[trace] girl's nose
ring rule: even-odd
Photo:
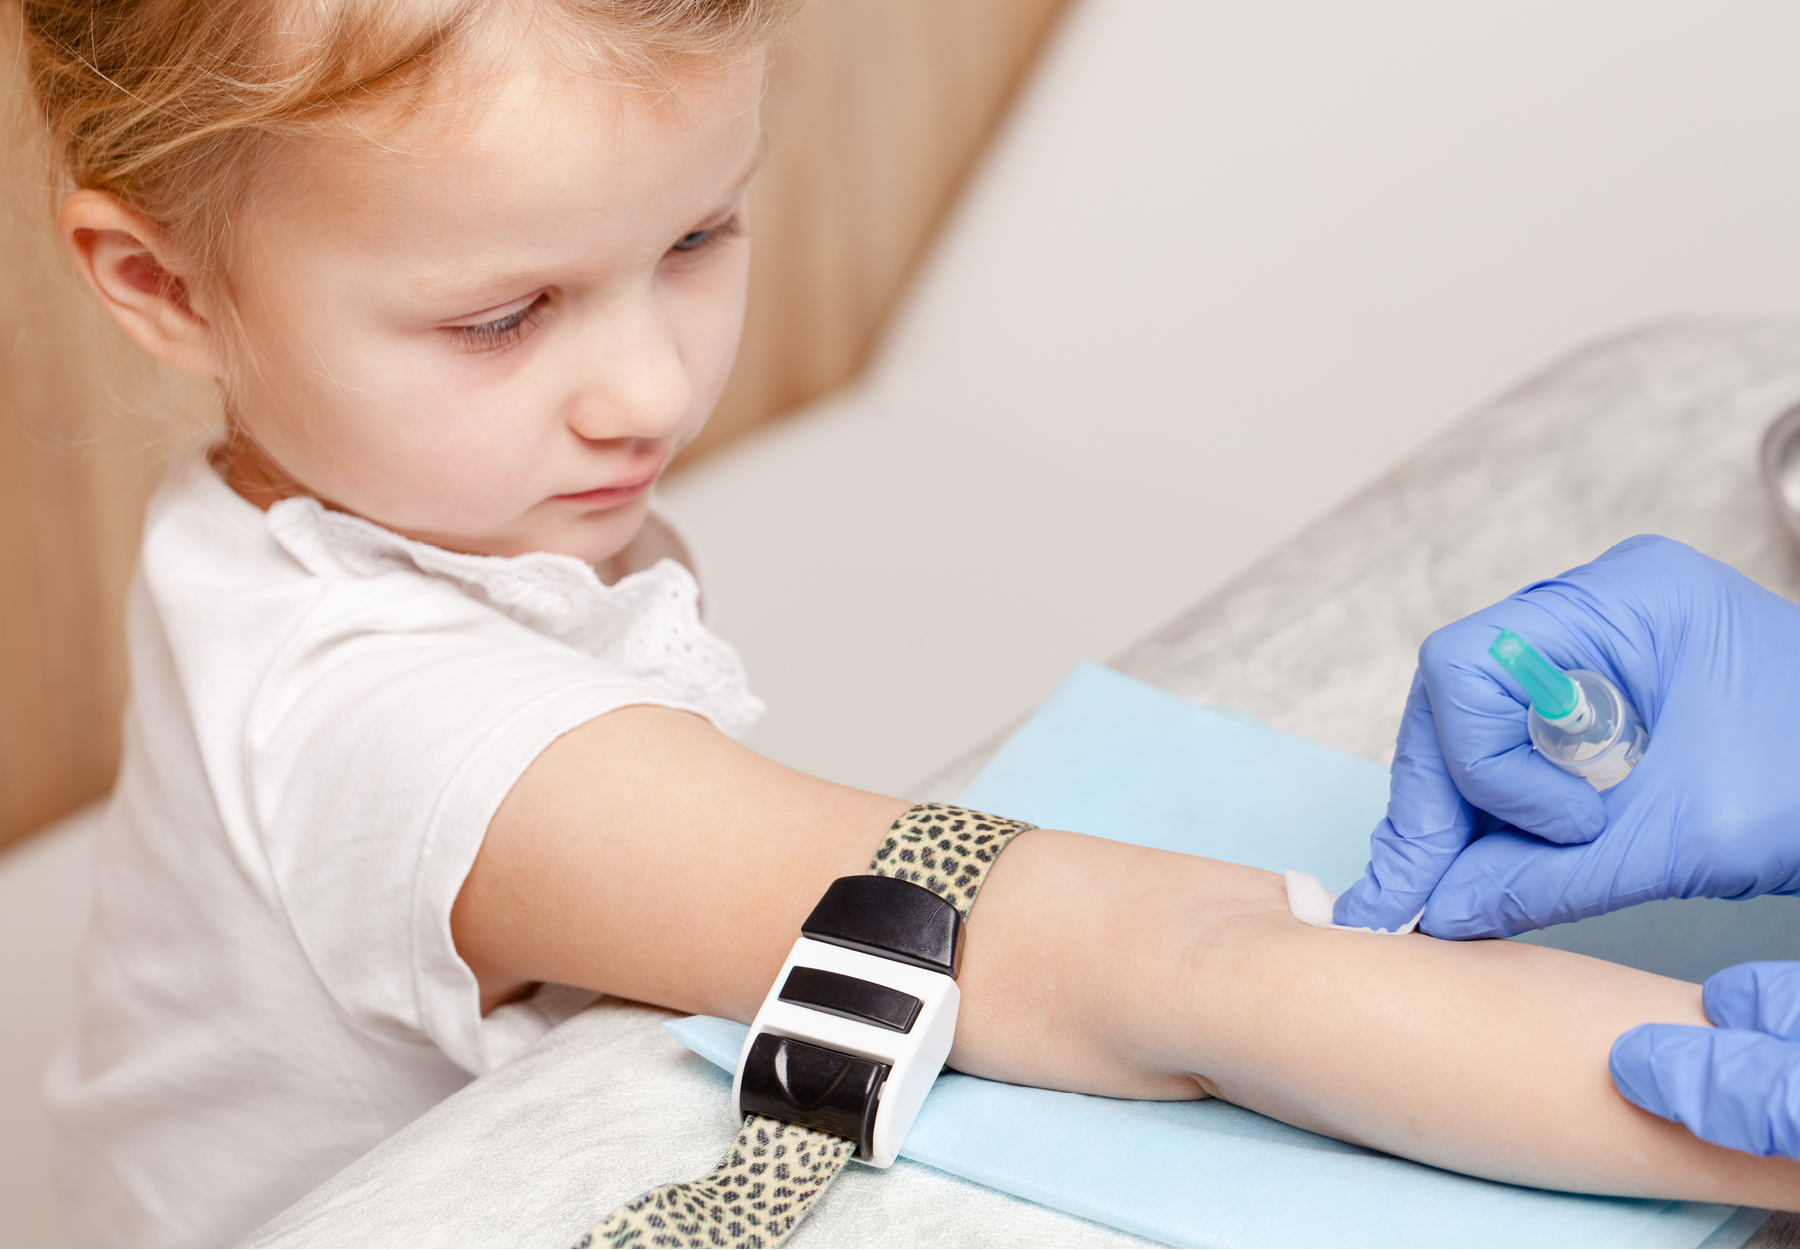
[[[584,439],[598,441],[663,439],[675,434],[688,415],[693,395],[692,384],[675,331],[652,293],[648,293],[613,311],[583,348],[584,383],[571,399],[569,426]]]

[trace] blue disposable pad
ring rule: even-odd
[[[1312,873],[1333,893],[1341,893],[1361,874],[1368,857],[1369,835],[1386,810],[1388,771],[1372,761],[1270,728],[1245,713],[1199,706],[1098,665],[1084,662],[1070,674],[957,798],[967,807],[1126,842],[1199,855],[1276,871],[1292,868]]]
[[[1196,1246],[1685,1246],[1742,1244],[1763,1214],[1716,1205],[1587,1197],[1521,1188],[1452,1174],[1312,1134],[1217,1101],[1172,1103],[1128,1101],[1045,1091],[947,1073],[937,1081],[901,1151],[903,1156],[1018,1196],[1166,1243]],[[1241,714],[1203,708],[1098,666],[1082,665],[1046,701],[959,798],[969,806],[1052,826],[1279,870],[1290,867],[1312,872],[1336,892],[1361,872],[1370,830],[1386,809],[1386,771],[1376,763],[1271,729]],[[687,1047],[730,1073],[746,1030],[733,1022],[696,1016],[667,1026]]]

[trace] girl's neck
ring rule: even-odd
[[[308,491],[277,466],[235,420],[228,418],[226,437],[209,450],[208,459],[212,467],[234,492],[263,511],[286,498],[309,495]]]

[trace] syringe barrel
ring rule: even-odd
[[[1534,746],[1549,762],[1588,781],[1599,792],[1618,784],[1635,767],[1648,743],[1648,734],[1640,714],[1611,681],[1598,673],[1578,669],[1566,671],[1566,676],[1577,684],[1594,715],[1579,733],[1557,727],[1533,709],[1528,716],[1529,735]]]

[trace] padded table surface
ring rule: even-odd
[[[1756,458],[1761,431],[1800,396],[1800,327],[1760,323],[1672,325],[1635,332],[1577,353],[1459,424],[1374,486],[1114,662],[1117,668],[1195,701],[1239,706],[1277,727],[1377,759],[1387,759],[1419,641],[1432,629],[1639,532],[1656,531],[1691,543],[1788,597],[1800,599],[1800,552],[1780,527],[1761,489]],[[715,1076],[660,1028],[668,1013],[604,999],[490,1075],[477,1080],[255,1232],[245,1245],[567,1245],[610,1208],[658,1182],[698,1176],[713,1165],[735,1128]],[[851,1167],[790,1242],[794,1245],[1130,1245],[1140,1240],[902,1160],[887,1173]],[[917,798],[950,798],[991,754],[992,746],[955,763],[922,787]],[[1793,1244],[1793,1224],[1776,1216],[1750,1244]]]

